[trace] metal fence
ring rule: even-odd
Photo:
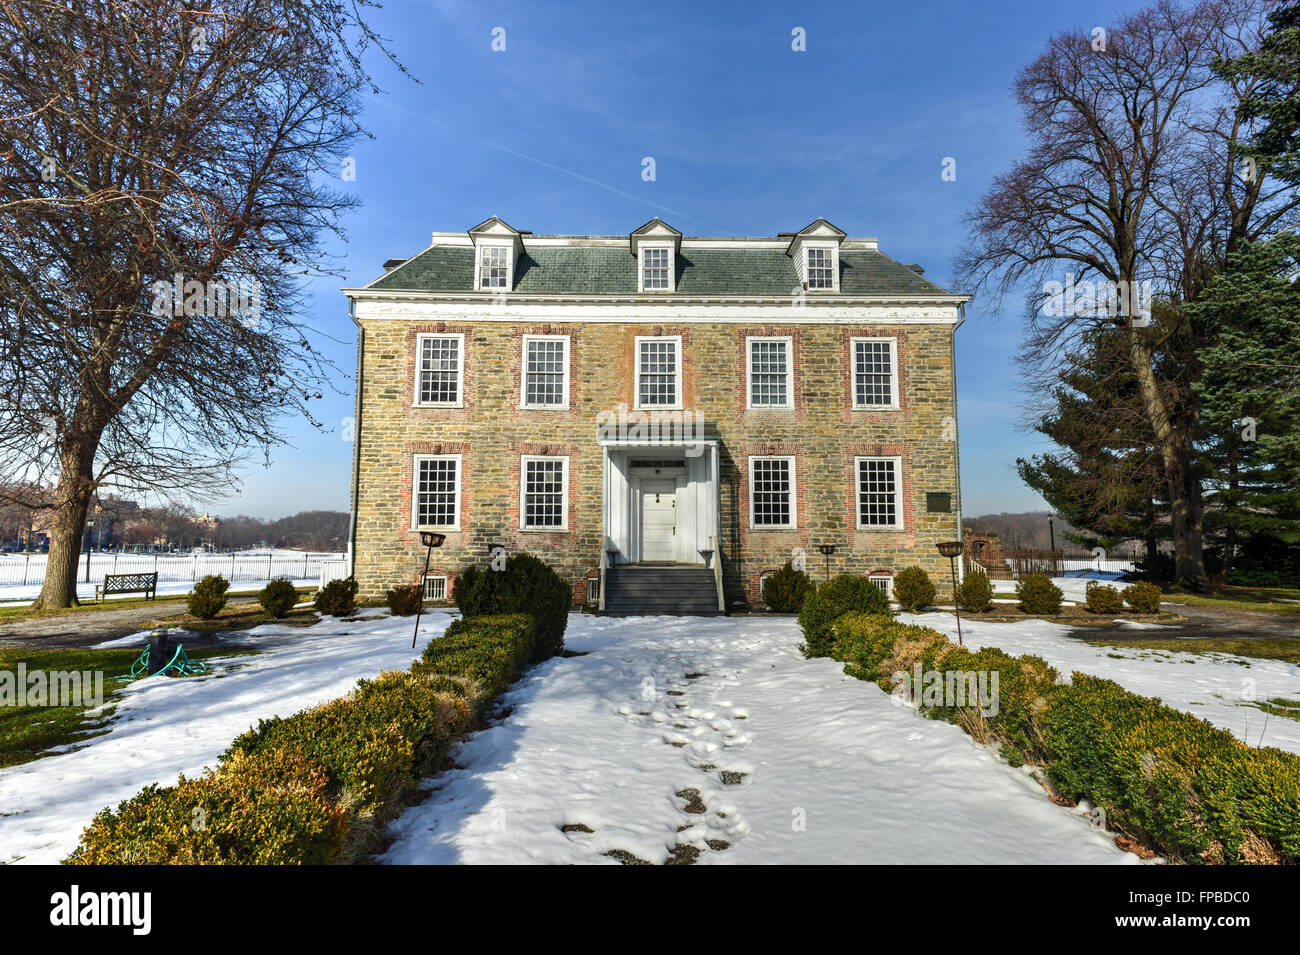
[[[230,582],[267,580],[279,577],[300,580],[320,577],[323,564],[341,559],[343,555],[335,553],[245,553],[236,554],[198,554],[194,555],[99,553],[90,555],[89,579],[93,584],[109,574],[157,573],[159,582],[194,582],[208,575],[221,575]],[[0,587],[37,585],[43,582],[47,560],[46,554],[12,555],[0,560]],[[78,581],[87,580],[87,555],[82,554],[78,567]]]

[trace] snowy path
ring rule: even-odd
[[[179,773],[194,776],[216,761],[232,739],[262,718],[287,714],[348,693],[359,678],[374,676],[387,669],[406,669],[418,653],[410,648],[412,618],[384,619],[349,622],[329,618],[308,629],[267,625],[243,633],[231,644],[266,649],[264,654],[228,659],[232,668],[213,676],[178,679],[151,678],[131,684],[116,700],[117,710],[110,733],[90,740],[84,748],[0,770],[0,864],[11,862],[55,864],[68,855],[97,811],[131,796],[148,783],[174,784]],[[440,635],[451,619],[450,615],[426,615],[421,625],[422,638]]]
[[[1119,646],[1091,646],[1071,634],[1070,628],[1036,619],[1013,624],[985,622],[963,616],[963,631],[968,647],[994,646],[1012,654],[1035,654],[1057,668],[1066,678],[1074,670],[1110,679],[1136,694],[1158,697],[1169,706],[1181,709],[1230,732],[1253,746],[1268,745],[1300,753],[1300,721],[1266,714],[1248,700],[1300,699],[1300,665],[1283,661],[1246,658],[1229,654],[1193,654]],[[956,620],[952,614],[931,613],[920,615],[901,614],[899,620],[923,624],[956,639]],[[1133,623],[1144,631],[1137,635],[1160,639],[1160,625]]]
[[[1001,763],[954,726],[921,718],[875,687],[842,675],[840,663],[804,660],[796,649],[801,637],[793,619],[572,618],[565,644],[588,655],[548,661],[507,694],[510,718],[471,737],[456,753],[458,769],[439,777],[427,801],[408,810],[393,826],[397,840],[383,859],[389,863],[615,863],[603,853],[618,849],[650,862],[664,862],[677,843],[699,847],[699,863],[1136,863],[1077,813],[1054,805],[1026,774]],[[676,794],[697,789],[698,803]],[[579,824],[594,832],[561,830]]]

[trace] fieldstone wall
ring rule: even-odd
[[[458,569],[471,562],[484,563],[493,544],[537,554],[574,583],[575,603],[585,598],[585,579],[597,571],[602,551],[602,455],[597,440],[597,413],[634,405],[634,338],[639,335],[681,335],[685,407],[716,425],[721,438],[722,560],[729,601],[758,598],[760,573],[780,567],[798,546],[806,549],[808,570],[819,581],[826,568],[818,544],[836,544],[829,573],[893,573],[913,563],[946,578],[949,563],[934,548],[938,541],[956,539],[958,500],[950,325],[542,324],[487,322],[430,323],[365,319],[361,417],[357,430],[359,470],[356,571],[363,597],[418,579],[425,555],[411,524],[413,454],[460,454],[462,487],[460,527],[435,554],[431,572],[449,576],[449,589]],[[519,467],[522,454],[567,454],[570,460],[569,527],[562,533],[519,529]],[[465,335],[463,408],[413,408],[417,335],[425,331]],[[524,334],[566,334],[570,337],[570,390],[568,410],[520,409],[522,343]],[[796,458],[797,528],[790,531],[749,528],[748,455],[789,454]],[[752,335],[790,336],[793,340],[795,408],[746,409],[745,338]],[[856,526],[853,458],[898,455],[902,461],[903,529],[859,531]],[[850,338],[891,336],[897,340],[900,404],[898,410],[853,410]],[[929,510],[929,494],[948,494],[948,510]]]

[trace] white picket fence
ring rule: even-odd
[[[319,578],[325,565],[346,564],[342,554],[279,551],[224,554],[207,553],[190,555],[98,553],[87,556],[83,554],[79,562],[78,581],[85,582],[98,583],[108,574],[157,573],[159,583],[196,581],[207,575],[221,575],[230,582],[267,580],[282,576],[297,581]],[[18,555],[0,558],[0,587],[20,587],[40,584],[44,580],[47,558],[44,554]]]

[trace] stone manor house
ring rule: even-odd
[[[385,273],[362,288],[345,289],[359,340],[350,556],[362,596],[420,580],[426,558],[420,531],[443,534],[424,587],[428,599],[449,598],[457,571],[473,562],[486,566],[495,548],[538,555],[573,583],[575,602],[614,612],[717,612],[758,600],[762,576],[794,558],[816,579],[844,572],[867,575],[888,591],[895,573],[913,563],[946,578],[948,566],[935,544],[961,537],[954,342],[967,296],[949,293],[880,251],[874,238],[851,238],[826,220],[771,237],[687,237],[656,217],[627,236],[535,235],[493,217],[465,232],[436,232],[424,252],[385,263]]]

